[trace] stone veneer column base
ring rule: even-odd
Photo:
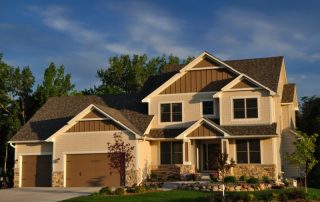
[[[17,188],[19,187],[19,179],[20,173],[19,172],[19,168],[14,168],[14,187]]]
[[[63,187],[64,185],[64,179],[63,172],[52,172],[52,187]]]
[[[233,168],[232,169],[234,177],[235,175],[238,179],[241,176],[251,176],[256,177],[260,179],[264,176],[268,176],[271,179],[276,179],[276,166],[273,164],[264,165],[262,164],[238,164]]]

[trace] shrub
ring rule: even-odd
[[[151,172],[150,177],[151,180],[157,180],[158,176],[157,173],[153,172]]]
[[[268,183],[270,182],[270,180],[268,176],[263,176],[262,179],[263,182]]]
[[[248,178],[246,182],[252,184],[257,184],[259,182],[258,178],[252,177],[252,175],[249,179]]]
[[[116,188],[114,192],[115,195],[125,195],[126,194],[126,190],[124,188],[120,187],[118,188]]]
[[[146,186],[136,186],[135,189],[135,193],[143,193],[147,191]]]
[[[245,181],[249,178],[245,175],[243,175],[239,177],[239,180],[241,181]]]
[[[102,195],[112,194],[112,191],[110,187],[104,187],[99,190],[99,194]]]
[[[210,175],[209,175],[212,182],[218,182],[218,178],[217,173],[210,173]]]
[[[300,188],[300,189],[298,188],[296,189],[289,189],[285,191],[286,196],[287,194],[288,199],[305,199],[307,195],[306,194],[304,190]]]
[[[237,181],[235,176],[227,176],[224,178],[224,182],[229,183],[236,183]]]
[[[197,181],[201,180],[201,176],[200,173],[193,173],[192,176],[193,181]]]

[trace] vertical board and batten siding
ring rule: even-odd
[[[183,76],[176,81],[160,93],[163,94],[170,94],[183,93],[200,92],[217,91],[221,89],[221,87],[222,87],[234,78],[235,78],[235,75],[227,69],[226,68],[223,68],[219,69],[211,69],[199,70],[189,71]]]
[[[186,136],[190,138],[191,137],[206,137],[219,136],[223,136],[223,134],[222,134],[206,124],[203,124],[201,125],[189,134]]]
[[[220,64],[216,63],[217,62],[210,60],[212,59],[206,58],[205,58],[199,62],[195,65],[194,66],[193,68],[197,68],[210,67],[220,66]]]
[[[84,121],[80,121],[70,128],[67,132],[85,132],[102,131],[111,131],[120,130],[124,130],[123,128],[113,121],[111,120],[88,120]]]
[[[107,117],[96,110],[95,109],[91,111],[89,113],[82,118],[86,119],[99,118],[105,118]]]
[[[232,89],[236,89],[247,88],[253,88],[257,87],[257,86],[246,80],[241,80],[241,81],[232,87]]]

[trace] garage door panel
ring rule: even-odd
[[[110,169],[109,162],[110,160],[108,154],[104,154],[75,154],[67,155],[66,168],[67,166],[66,175],[66,185],[69,187],[93,186],[121,186],[120,180],[120,176],[117,170]]]
[[[23,156],[22,159],[22,187],[50,187],[51,185],[52,162],[52,156],[50,155],[29,155],[27,156]]]

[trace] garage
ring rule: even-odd
[[[51,185],[52,162],[52,155],[25,155],[27,156],[22,156],[22,167],[21,186],[24,187],[50,187]]]
[[[66,156],[66,187],[84,187],[107,186],[121,186],[121,178],[119,173],[117,170],[113,169],[109,166],[110,158],[110,154],[104,153],[98,153],[94,154],[70,154]]]

